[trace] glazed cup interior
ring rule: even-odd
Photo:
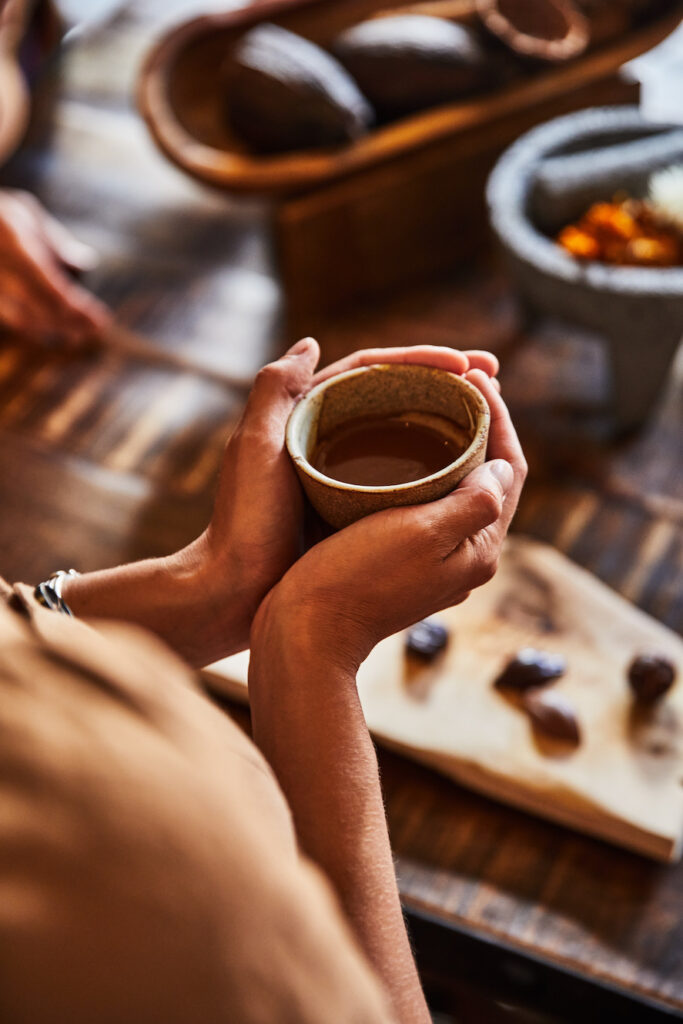
[[[428,501],[445,495],[472,469],[484,460],[489,426],[489,411],[483,395],[464,378],[437,368],[408,364],[379,364],[351,370],[322,382],[301,399],[291,414],[286,431],[286,445],[308,497],[323,517],[334,526],[342,525],[382,508]],[[458,458],[434,474],[408,483],[374,486],[345,483],[321,473],[311,462],[320,438],[324,438],[346,422],[363,417],[387,417],[407,414],[428,423],[431,415],[450,421],[452,438],[464,449]]]

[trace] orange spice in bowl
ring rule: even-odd
[[[592,205],[578,221],[563,228],[556,237],[557,243],[576,259],[584,261],[597,261],[613,265],[662,268],[683,266],[683,232],[677,224],[662,217],[648,201],[617,196],[610,202],[599,202]]]

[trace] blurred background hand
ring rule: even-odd
[[[71,278],[69,271],[84,271],[92,268],[96,262],[96,255],[92,249],[75,239],[65,228],[49,215],[32,195],[18,190],[0,190],[0,325],[32,341],[76,346],[96,339],[109,325],[111,317],[106,307]]]

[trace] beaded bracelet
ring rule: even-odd
[[[72,617],[72,611],[61,595],[64,579],[70,576],[76,576],[80,575],[76,570],[72,569],[67,571],[63,570],[57,571],[50,576],[48,580],[38,585],[34,591],[34,596],[40,604],[50,610],[57,611]]]

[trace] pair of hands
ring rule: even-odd
[[[458,602],[492,575],[527,472],[523,455],[496,382],[497,360],[490,354],[424,346],[360,351],[314,375],[320,352],[315,341],[306,338],[260,372],[240,423],[225,451],[214,515],[205,535],[176,557],[170,576],[181,576],[184,604],[188,578],[192,583],[188,625],[209,659],[246,647],[258,606],[288,620],[290,632],[316,632],[332,655],[343,641],[339,656],[353,663],[360,662],[378,640],[439,609]],[[466,375],[487,397],[492,416],[488,451],[491,461],[474,472],[447,498],[425,505],[377,513],[316,545],[303,556],[303,495],[284,445],[285,423],[298,397],[321,380],[350,368],[385,361],[422,363]],[[68,270],[88,270],[97,260],[92,250],[75,239],[26,192],[0,190],[0,323],[37,341],[59,341],[75,347],[100,335],[112,318],[107,309],[69,276]]]
[[[215,608],[229,609],[229,620],[214,618],[206,649],[217,651],[221,632],[232,651],[247,646],[253,621],[257,632],[276,617],[294,643],[315,636],[331,658],[355,669],[379,640],[445,607],[456,604],[492,576],[526,476],[524,456],[495,379],[499,364],[492,354],[427,346],[360,351],[314,374],[320,352],[314,339],[304,339],[259,373],[244,414],[226,448],[212,522],[192,550],[200,562],[200,586]],[[381,511],[354,524],[303,552],[303,495],[284,444],[285,424],[298,396],[335,373],[379,362],[421,363],[463,375],[482,391],[491,409],[488,462],[470,474],[450,496],[429,504]]]
[[[105,306],[72,279],[68,271],[81,272],[92,268],[96,262],[96,256],[92,249],[77,240],[57,221],[49,215],[35,198],[28,193],[17,190],[1,190],[0,198],[0,324],[30,340],[39,343],[57,342],[73,347],[87,343],[100,335],[111,321],[111,315]]]

